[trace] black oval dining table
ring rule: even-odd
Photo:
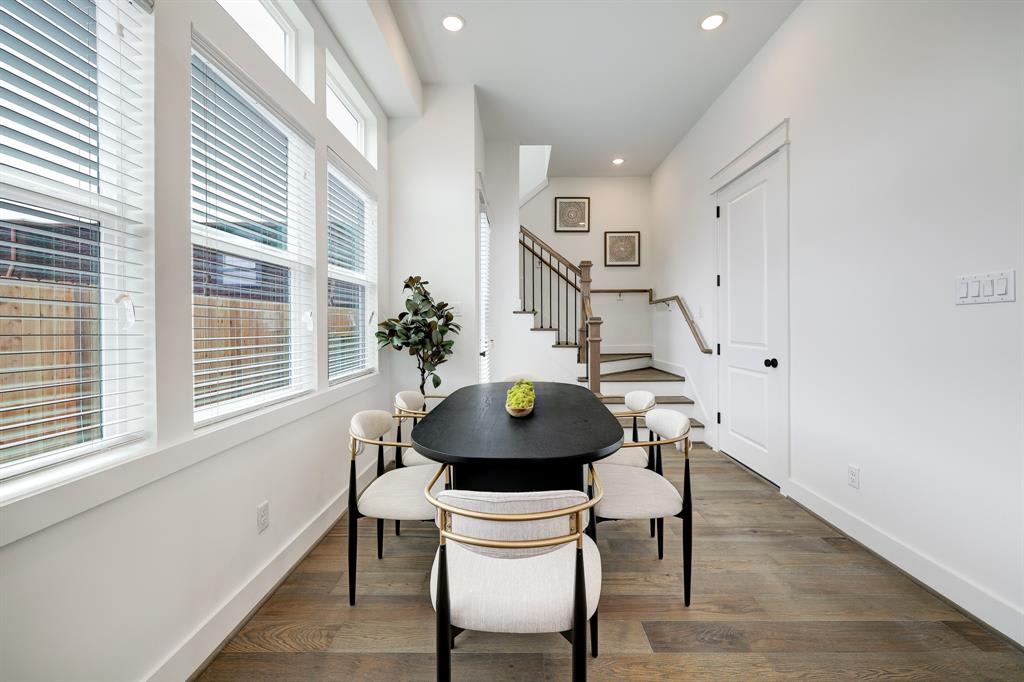
[[[452,486],[459,489],[501,492],[572,489],[585,490],[583,465],[599,460],[617,451],[622,445],[624,432],[619,422],[591,391],[583,387],[566,383],[535,382],[535,410],[526,417],[514,418],[505,411],[506,392],[513,385],[507,381],[467,386],[454,391],[414,427],[411,438],[415,450],[436,461],[452,465]]]

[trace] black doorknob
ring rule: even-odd
[[[778,360],[774,358],[770,359],[764,359],[764,367],[777,368],[778,366]]]

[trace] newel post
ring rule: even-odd
[[[588,260],[584,260],[579,263],[580,275],[580,317],[579,340],[580,346],[578,354],[578,361],[588,366],[588,353],[589,345],[586,340],[588,331],[586,312],[590,307],[590,303],[592,280],[591,276],[592,262]]]
[[[601,341],[600,330],[602,322],[602,318],[598,317],[590,317],[587,321],[588,329],[587,336],[588,354],[587,363],[588,369],[589,387],[592,392],[598,395],[601,393],[601,364],[600,359],[601,355],[600,346]]]

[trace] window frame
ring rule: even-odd
[[[42,175],[33,170],[4,165],[3,200],[52,215],[43,219],[59,217],[96,223],[95,256],[72,255],[96,261],[96,303],[74,302],[70,305],[95,307],[96,333],[80,332],[84,336],[97,336],[96,349],[84,350],[78,341],[76,352],[95,352],[96,379],[74,378],[74,385],[96,384],[93,397],[62,398],[52,405],[97,399],[98,424],[80,430],[99,434],[81,442],[60,445],[0,463],[0,484],[9,485],[14,480],[102,453],[127,451],[130,444],[151,443],[154,434],[153,391],[146,383],[152,378],[153,348],[152,344],[154,281],[150,275],[152,263],[144,227],[152,216],[152,205],[144,190],[153,177],[144,149],[153,137],[152,119],[138,112],[113,118],[109,113],[113,101],[125,99],[130,111],[152,106],[152,93],[143,87],[125,90],[125,83],[137,82],[152,73],[152,60],[144,57],[153,50],[153,19],[149,13],[124,0],[95,7],[92,52],[95,83],[94,103],[79,106],[84,112],[94,108],[94,162],[98,171],[92,181],[67,182],[56,170]],[[68,120],[74,120],[55,103],[39,103],[40,95],[27,91],[32,96],[22,98]],[[116,310],[125,294],[131,309],[131,324],[120,329]],[[75,364],[53,362],[51,367],[65,371]],[[1,281],[34,283],[38,281],[3,277]],[[60,421],[61,414],[47,414],[37,418]],[[26,2],[24,9],[34,15],[45,16]],[[37,45],[28,45],[50,58],[54,56]],[[34,75],[35,79],[54,91],[57,87]],[[54,314],[37,318],[49,321],[62,319]],[[53,305],[57,299],[39,299],[42,305]],[[144,310],[141,320],[136,321],[136,310]],[[89,123],[80,118],[76,122],[88,128]],[[47,35],[59,48],[68,48]],[[138,365],[141,369],[127,370],[127,365]],[[139,416],[127,416],[139,407]],[[14,4],[8,12],[17,17]],[[55,257],[64,252],[51,248]],[[41,355],[57,351],[40,350]]]
[[[329,350],[330,338],[329,311],[323,325],[326,344],[328,349],[323,372],[329,387],[335,387],[376,372],[379,368],[379,360],[375,337],[372,331],[374,321],[379,314],[378,255],[379,233],[379,202],[376,195],[350,166],[343,161],[333,150],[328,149],[327,174],[327,193],[325,197],[327,219],[324,254],[326,266],[322,277],[326,285],[325,310],[329,310],[330,299],[329,294],[331,280],[362,287],[365,309],[361,327],[364,350],[365,365],[353,371],[331,376]],[[341,181],[351,184],[359,193],[372,217],[365,219],[363,224],[364,254],[364,268],[362,273],[331,263],[330,242],[330,186],[332,173],[341,177]],[[371,225],[371,234],[367,234],[366,223]]]
[[[378,117],[334,55],[327,48],[326,53],[326,81],[324,111],[333,127],[370,165],[376,171],[379,163],[379,153],[377,136],[380,125]],[[326,99],[328,93],[333,94],[358,122],[358,141],[351,141],[328,114]]]
[[[290,202],[286,211],[286,249],[278,248],[213,227],[199,226],[192,218],[194,209],[190,209],[190,263],[194,263],[194,249],[198,247],[287,269],[289,286],[288,320],[289,326],[288,352],[290,360],[288,386],[264,390],[199,407],[195,403],[195,326],[194,278],[189,278],[189,295],[192,312],[192,420],[195,431],[317,390],[316,313],[316,221],[314,212],[308,213],[306,225],[297,224],[290,215],[294,205]],[[193,38],[190,54],[206,62],[223,81],[260,114],[268,117],[271,124],[278,126],[306,145],[310,172],[316,176],[315,145],[261,93],[252,88],[247,77],[228,66],[201,41]],[[286,156],[287,195],[290,200],[293,184],[291,158]],[[306,346],[305,355],[296,363],[295,345]],[[313,251],[303,254],[300,246],[304,240]],[[308,197],[315,207],[316,190],[310,189]],[[189,201],[190,205],[196,190],[190,181]],[[304,303],[308,304],[308,311],[299,310]],[[302,370],[304,361],[309,369]]]

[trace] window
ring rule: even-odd
[[[365,191],[332,164],[328,176],[328,320],[328,378],[333,382],[375,369],[376,362],[375,342],[371,335],[372,318],[376,309],[376,204]]]
[[[313,151],[310,145],[247,93],[204,55],[192,52],[192,142],[193,356],[194,418],[198,425],[313,389],[315,383],[313,309]]]
[[[353,112],[354,107],[346,102],[336,83],[329,81],[326,93],[326,109],[327,117],[335,126],[356,148],[360,153],[365,155],[365,138],[363,121]]]
[[[486,202],[480,192],[479,234],[478,291],[480,305],[479,318],[479,358],[478,375],[480,383],[487,383],[491,381],[490,343],[489,316],[490,298],[491,230],[487,213]]]
[[[9,477],[146,436],[146,303],[150,282],[144,278],[146,259],[142,234],[144,173],[140,150],[148,133],[142,116],[147,107],[140,86],[147,78],[141,63],[148,61],[150,19],[127,0],[9,0],[0,5],[0,165],[4,183],[0,197],[0,477]]]
[[[359,152],[375,167],[377,162],[376,145],[377,128],[375,116],[336,60],[328,52],[327,62],[326,115],[331,122]]]
[[[291,78],[295,78],[295,68],[293,54],[294,35],[287,21],[271,5],[260,0],[218,0],[219,3],[266,54]]]

